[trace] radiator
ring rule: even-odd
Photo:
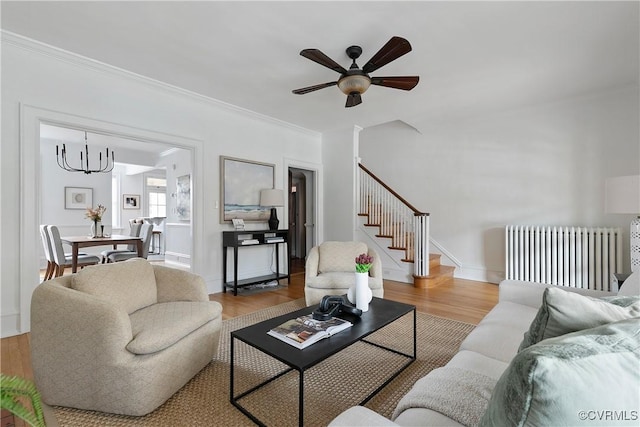
[[[508,225],[505,234],[506,256],[506,279],[523,280],[563,286],[609,291],[611,286],[611,274],[622,272],[622,233],[620,228],[591,228],[544,226],[518,226]]]

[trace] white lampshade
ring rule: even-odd
[[[605,212],[619,214],[640,214],[640,175],[633,175],[629,176],[624,176],[607,178],[605,186]]]
[[[263,189],[260,193],[260,206],[267,207],[280,207],[284,206],[284,194],[283,190],[277,189]]]
[[[605,207],[605,213],[626,214],[640,215],[640,175],[606,178]],[[637,219],[633,219],[630,224],[630,246],[631,272],[640,271],[640,216]]]

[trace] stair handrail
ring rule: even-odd
[[[359,168],[366,172],[373,179],[390,193],[407,207],[415,213],[413,214],[417,216],[420,215],[424,215],[429,216],[429,213],[421,212],[405,199],[401,196],[384,182],[379,178],[371,171],[362,164],[358,163]]]
[[[405,248],[406,260],[414,263],[414,284],[427,279],[429,275],[429,213],[421,212],[362,164],[357,162],[360,170],[396,201],[389,201],[389,197],[385,195],[380,196],[375,190],[372,197],[377,197],[382,202],[371,212],[371,194],[363,195],[362,187],[368,184],[362,182],[359,173],[357,180],[359,202],[361,207],[365,207],[366,212],[358,212],[367,214],[370,222],[372,217],[378,220],[377,224],[380,229],[380,237],[391,237],[392,241],[390,249]],[[405,214],[401,213],[394,218],[389,219],[388,216],[392,217],[397,212],[392,206],[401,207],[395,203],[404,204]],[[412,220],[406,221],[401,219],[397,224],[396,220],[405,215],[410,215],[413,213]],[[387,205],[391,206],[391,215],[385,215],[382,210]],[[399,237],[397,235],[399,229]]]

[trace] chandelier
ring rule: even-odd
[[[78,168],[72,167],[67,160],[67,155],[66,144],[62,145],[61,154],[58,145],[56,145],[56,157],[58,165],[63,169],[70,172],[82,172],[86,174],[97,173],[107,173],[112,171],[114,166],[114,152],[111,150],[111,162],[109,162],[109,147],[106,148],[106,162],[103,167],[102,152],[99,152],[99,167],[96,169],[90,169],[89,162],[89,156],[87,138],[87,132],[85,131],[85,142],[84,157],[82,151],[80,151],[80,167]]]

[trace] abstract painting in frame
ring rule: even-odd
[[[189,221],[191,214],[191,190],[190,175],[184,175],[176,178],[176,206],[177,216],[178,220],[185,221]]]
[[[268,221],[270,214],[270,208],[260,206],[260,190],[274,188],[275,178],[275,165],[266,163],[221,156],[221,197],[222,201],[221,222],[229,222],[233,219],[242,219],[246,221]]]
[[[65,187],[65,209],[85,209],[88,207],[92,207],[93,202],[92,200],[93,192],[93,188],[71,187]]]

